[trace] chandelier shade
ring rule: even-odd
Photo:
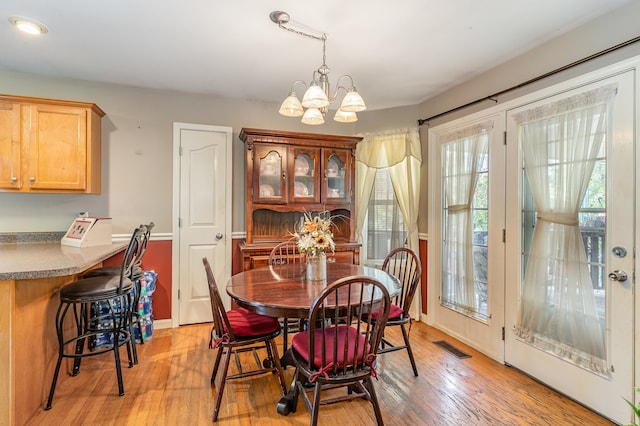
[[[354,87],[345,94],[341,105],[339,109],[348,112],[360,112],[365,110],[366,108],[364,101],[360,95]]]
[[[297,117],[302,116],[302,123],[312,125],[323,124],[325,116],[331,105],[337,98],[339,93],[345,92],[341,104],[334,116],[334,120],[343,123],[349,123],[357,121],[357,112],[363,111],[367,108],[362,96],[356,91],[351,75],[343,75],[339,77],[335,92],[331,95],[328,75],[330,70],[326,63],[326,43],[327,37],[325,33],[318,35],[311,34],[300,29],[289,26],[290,17],[285,11],[272,11],[269,18],[281,28],[290,32],[310,38],[321,41],[323,46],[323,61],[321,66],[313,72],[313,79],[306,90],[300,103],[293,88],[296,83],[305,83],[299,80],[292,83],[292,90],[282,104],[279,110],[280,114],[289,117]],[[342,79],[347,79],[349,84],[345,86],[339,84]]]
[[[357,116],[355,112],[345,111],[341,109],[338,109],[335,114],[334,116],[334,120],[340,122],[347,123],[354,122],[358,120]]]
[[[324,123],[324,118],[322,112],[317,108],[308,108],[304,113],[301,121],[305,124],[312,125],[319,125]]]
[[[282,115],[290,117],[298,117],[304,115],[304,110],[302,105],[298,99],[295,92],[290,92],[287,98],[283,102],[278,112]]]
[[[302,106],[306,108],[325,108],[331,104],[327,95],[320,87],[316,82],[313,82],[304,94],[302,102]]]

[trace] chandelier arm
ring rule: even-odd
[[[297,84],[302,84],[305,88],[306,90],[307,84],[305,81],[301,80],[296,80],[291,84],[291,88],[290,92],[294,92],[294,86]]]
[[[340,89],[344,89],[345,93],[354,88],[353,79],[350,75],[346,74],[339,77],[336,82],[336,88],[334,93],[333,96],[329,96],[329,101],[332,102],[337,98]],[[346,87],[339,84],[341,79],[342,79],[347,77],[350,81],[350,87]]]

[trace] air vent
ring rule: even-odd
[[[445,341],[441,340],[442,341],[434,341],[433,343],[453,354],[458,358],[460,359],[469,358],[472,356],[458,349],[449,343]]]

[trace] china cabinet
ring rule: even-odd
[[[267,265],[270,251],[279,242],[290,239],[299,224],[303,214],[329,211],[333,218],[333,229],[336,252],[329,255],[328,261],[359,264],[359,245],[355,240],[355,148],[361,137],[355,137],[243,128],[239,134],[245,145],[247,181],[246,196],[246,240],[240,247],[243,253],[243,270]]]
[[[99,194],[101,190],[101,122],[104,112],[94,104],[78,102],[4,95],[0,95],[0,192],[83,193]]]

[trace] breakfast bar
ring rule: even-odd
[[[55,314],[59,303],[58,292],[61,287],[76,280],[78,276],[87,270],[100,265],[106,259],[125,249],[126,242],[80,248],[60,245],[60,240],[65,233],[48,233],[14,234],[0,234],[0,425],[14,425],[25,424],[34,413],[43,408],[51,381],[58,348],[55,326]],[[61,374],[60,380],[66,380],[67,374]]]

